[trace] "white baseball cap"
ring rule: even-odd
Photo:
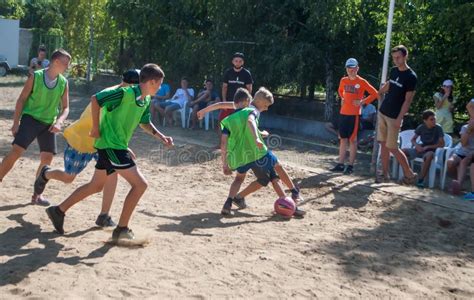
[[[453,86],[453,81],[449,79],[445,80],[444,80],[442,85],[445,86]]]
[[[358,61],[354,58],[350,58],[346,61],[345,66],[347,68],[353,68],[358,66]]]

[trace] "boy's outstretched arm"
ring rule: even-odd
[[[159,131],[152,123],[148,123],[146,124],[140,124],[140,127],[148,133],[152,135],[163,142],[165,145],[169,147],[174,146],[173,140],[172,137],[168,136],[166,136]]]
[[[256,123],[255,116],[252,114],[250,114],[248,118],[248,125],[253,136],[257,146],[259,149],[263,148],[263,143],[260,139],[258,133],[257,135],[258,129]]]
[[[13,136],[15,136],[17,132],[19,127],[20,119],[24,106],[28,98],[31,93],[33,86],[33,84],[34,76],[29,76],[16,103],[15,108],[15,110],[13,118],[13,124],[11,130]]]
[[[92,124],[92,128],[90,133],[90,137],[96,138],[100,138],[99,122],[100,118],[100,107],[98,103],[97,99],[95,95],[94,94],[91,98],[91,104]]]
[[[227,160],[227,149],[228,135],[224,134],[222,134],[221,139],[221,146],[220,144],[221,150],[221,154],[223,166],[223,173],[226,175],[230,175],[232,174],[232,170],[229,167]]]
[[[202,109],[199,111],[197,113],[198,118],[200,119],[204,118],[205,114],[212,111],[222,109],[235,109],[235,106],[233,102],[220,102],[213,104],[206,107],[207,108]]]

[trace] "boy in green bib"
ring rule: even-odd
[[[203,119],[206,113],[221,109],[233,109],[237,112],[245,108],[249,107],[251,99],[250,94],[244,89],[236,92],[233,102],[219,102],[211,105],[199,111],[197,115],[199,119]],[[291,192],[291,198],[297,203],[304,201],[300,194],[299,188],[295,186],[295,185],[282,165],[277,161],[274,166],[276,173]],[[263,186],[257,183],[259,182],[254,182],[240,192],[234,197],[233,202],[239,209],[246,208],[245,198]],[[265,130],[260,132],[261,136],[265,138],[270,134]],[[303,210],[296,211],[296,215],[304,214]],[[224,165],[224,173],[228,173],[227,165]],[[224,210],[224,214],[229,214],[229,209]]]
[[[4,157],[0,165],[0,183],[32,142],[36,139],[39,145],[40,151],[40,164],[37,171],[37,176],[44,165],[50,165],[56,152],[56,134],[61,131],[62,124],[67,117],[69,112],[69,102],[68,83],[66,78],[62,74],[67,70],[71,60],[71,55],[63,49],[59,49],[54,51],[51,57],[51,63],[48,68],[36,71],[28,78],[16,104],[11,131],[14,138],[10,152]],[[50,202],[40,197],[32,197],[32,203],[48,206]]]
[[[264,88],[260,88],[255,95],[254,100],[250,106],[238,110],[226,118],[221,122],[222,132],[221,145],[224,174],[231,175],[233,170],[237,171],[236,177],[231,185],[228,197],[221,211],[222,215],[230,215],[233,202],[240,208],[246,208],[244,197],[256,191],[271,182],[276,193],[281,198],[286,196],[284,191],[280,184],[278,175],[275,169],[277,165],[280,165],[276,156],[268,149],[263,141],[263,135],[268,135],[266,131],[260,132],[258,129],[258,121],[261,112],[268,110],[268,107],[273,104],[273,96],[270,91]],[[238,194],[238,192],[245,178],[246,174],[249,170],[253,171],[257,179],[246,188]],[[244,89],[238,89],[235,95],[236,102],[242,102],[241,99],[251,99],[250,94]],[[302,210],[298,208],[294,215],[301,217],[306,213]],[[292,191],[298,199],[299,192],[293,185]]]
[[[91,97],[92,111],[92,122],[91,137],[96,138],[95,145],[98,155],[96,169],[90,182],[78,188],[65,200],[58,206],[51,206],[46,211],[56,230],[60,234],[64,233],[63,227],[65,214],[69,208],[91,195],[102,191],[107,180],[107,176],[115,172],[122,176],[131,186],[130,190],[125,199],[123,209],[117,226],[113,232],[112,237],[113,241],[134,239],[134,234],[128,227],[129,220],[137,204],[147,187],[147,182],[137,167],[128,150],[128,144],[138,124],[148,133],[159,139],[167,146],[173,146],[172,138],[164,135],[156,129],[150,121],[150,107],[151,95],[155,95],[163,80],[164,74],[160,67],[155,64],[147,64],[141,69],[138,86],[123,87],[112,90],[104,90]]]

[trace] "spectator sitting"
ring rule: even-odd
[[[197,114],[198,111],[205,108],[209,104],[212,102],[220,102],[219,96],[214,89],[213,81],[208,78],[205,82],[205,89],[201,90],[197,95],[196,100],[188,102],[188,107],[192,108],[191,119],[192,122],[191,129],[195,129],[197,121],[198,121]]]
[[[436,124],[436,120],[435,113],[429,109],[423,112],[422,118],[424,123],[420,125],[416,128],[415,133],[411,141],[413,148],[404,148],[402,150],[409,159],[412,160],[418,157],[423,158],[422,169],[418,179],[417,186],[423,188],[424,186],[424,179],[429,169],[436,150],[437,148],[444,147],[445,142],[444,139],[444,133],[442,127],[438,124]],[[416,141],[419,136],[422,144],[417,144]]]
[[[194,95],[194,91],[192,88],[188,88],[188,80],[184,76],[181,80],[181,88],[177,89],[175,93],[171,99],[165,101],[160,103],[156,108],[161,116],[167,120],[168,125],[174,125],[173,112],[186,107],[186,103],[193,100]]]
[[[370,103],[369,104],[363,103],[365,104],[362,104],[361,118],[360,127],[361,125],[361,130],[374,130],[375,128],[375,123],[377,112],[377,111],[374,105]]]
[[[46,55],[47,55],[46,51],[46,47],[44,45],[40,45],[38,49],[38,56],[34,58],[31,59],[29,69],[29,74],[33,74],[35,71],[43,69],[48,67],[50,63],[48,59],[46,59]]]
[[[470,201],[474,201],[474,164],[472,164],[472,156],[471,158],[470,174],[471,188],[471,192],[467,193],[464,197],[464,199]],[[471,117],[473,114],[474,104],[474,98],[469,102],[468,107],[468,111]],[[472,132],[472,128],[474,128],[474,122],[472,116],[469,122],[469,125]]]
[[[454,152],[452,156],[448,159],[447,164],[449,174],[457,173],[457,177],[451,183],[450,191],[455,195],[460,193],[462,184],[463,183],[467,168],[472,161],[474,150],[474,97],[467,105],[466,107],[470,117],[468,124],[462,126],[460,131],[461,141],[461,147],[457,147]]]
[[[453,134],[453,119],[452,112],[454,107],[453,88],[453,81],[448,79],[444,81],[440,91],[434,94],[433,97],[436,107],[436,117],[439,123],[442,127],[445,132],[449,134]]]
[[[150,110],[152,119],[152,121],[156,119],[156,114],[157,108],[161,102],[162,102],[170,98],[171,94],[171,89],[168,83],[162,83],[159,90],[157,92],[152,98],[152,102],[150,106]]]

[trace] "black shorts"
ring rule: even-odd
[[[375,130],[375,128],[374,123],[366,120],[361,120],[360,125],[360,129],[363,130]]]
[[[36,138],[39,146],[40,152],[46,152],[56,154],[57,152],[56,138],[56,134],[49,131],[51,124],[46,124],[35,119],[31,115],[24,114],[21,118],[20,125],[17,133],[12,143],[21,147],[26,150]]]
[[[346,138],[352,141],[356,140],[359,128],[359,116],[357,115],[343,115],[341,114],[339,118],[339,137],[342,138],[346,139]]]
[[[136,165],[131,156],[130,152],[127,150],[105,149],[98,149],[97,151],[98,155],[98,159],[95,168],[99,170],[106,170],[108,175],[113,173],[115,170],[124,169],[128,169]]]
[[[272,181],[279,178],[274,168],[278,162],[277,158],[270,150],[266,155],[256,161],[247,164],[236,169],[237,173],[243,174],[247,172],[250,168],[254,173],[257,178],[257,182],[262,186],[266,186]]]

